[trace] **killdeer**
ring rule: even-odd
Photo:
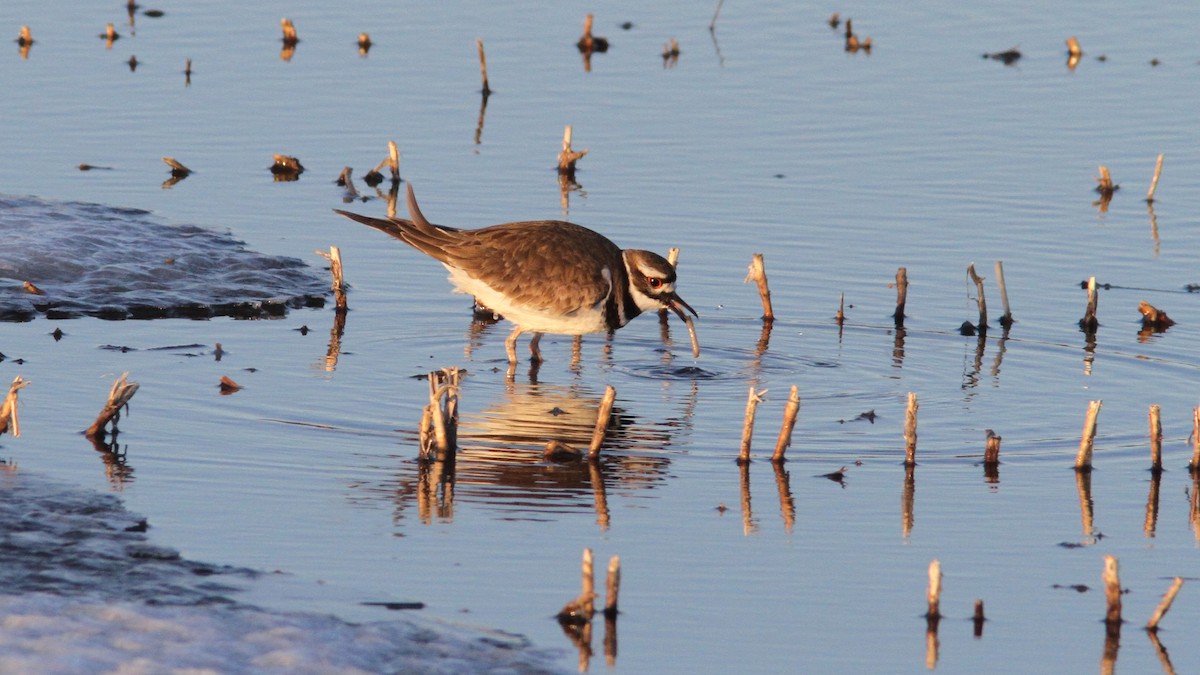
[[[457,290],[472,296],[516,325],[504,344],[510,365],[517,363],[516,340],[524,332],[534,333],[529,346],[533,362],[542,361],[538,344],[543,333],[576,335],[617,330],[644,311],[670,309],[688,324],[694,355],[698,356],[698,345],[691,320],[683,310],[699,315],[675,293],[676,271],[667,260],[653,252],[635,249],[623,250],[601,234],[566,221],[533,221],[508,223],[472,230],[430,224],[420,211],[410,183],[406,192],[410,220],[398,218],[381,219],[340,210],[336,212],[401,240],[445,265]]]

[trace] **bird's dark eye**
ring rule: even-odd
[[[651,289],[657,289],[661,287],[663,282],[661,279],[653,277],[646,277],[646,281]]]

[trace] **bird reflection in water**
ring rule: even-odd
[[[394,502],[397,523],[416,501],[420,522],[452,522],[455,503],[481,504],[511,520],[543,520],[556,514],[577,513],[591,505],[601,530],[609,525],[608,490],[615,487],[627,492],[655,487],[667,478],[670,459],[664,455],[675,432],[691,423],[685,415],[656,422],[640,419],[616,403],[599,461],[576,459],[558,462],[547,459],[543,452],[550,439],[585,449],[590,443],[601,395],[584,386],[507,383],[499,397],[479,412],[462,412],[458,430],[458,448],[447,461],[417,462],[415,447],[412,453],[413,460],[395,479],[384,484],[361,486],[370,494],[385,495]]]

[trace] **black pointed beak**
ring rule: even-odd
[[[687,322],[688,318],[683,310],[685,309],[698,318],[698,313],[692,307],[676,294],[672,293],[667,299],[669,308],[675,312],[681,319]]]

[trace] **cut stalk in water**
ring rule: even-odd
[[[113,383],[107,400],[96,420],[84,433],[89,438],[102,438],[105,433],[105,427],[111,423],[111,434],[116,436],[119,418],[122,408],[128,412],[129,402],[140,386],[137,382],[127,382],[128,373],[126,372]]]
[[[908,284],[906,267],[899,267],[896,273],[896,280],[894,285],[897,292],[897,297],[896,308],[893,316],[896,328],[903,327],[905,316],[905,309]]]
[[[984,465],[993,467],[999,464],[999,460],[1001,441],[1002,437],[998,435],[991,429],[986,429],[986,442],[984,458]]]
[[[588,153],[588,148],[577,152],[571,148],[573,131],[571,125],[566,125],[563,136],[562,145],[562,149],[558,157],[558,173],[562,176],[566,176],[568,179],[573,180],[576,172],[576,162]]]
[[[1162,442],[1163,434],[1161,420],[1161,405],[1154,404],[1150,406],[1148,416],[1149,420],[1150,434],[1151,468],[1152,473],[1159,474],[1163,471],[1161,454],[1162,452]]]
[[[610,420],[616,393],[614,388],[609,384],[606,389],[598,410],[588,455],[588,460],[597,460],[600,455],[600,450],[603,443]]]
[[[1157,158],[1156,165],[1150,186],[1147,194],[1146,201],[1152,203],[1154,200],[1155,195],[1162,168],[1164,155],[1160,153]]]
[[[984,279],[977,274],[973,263],[968,265],[967,274],[976,287],[978,312],[979,310],[978,330],[980,334],[985,334],[987,327],[987,309],[984,288]]]
[[[16,376],[10,385],[10,389],[0,405],[0,434],[7,432],[16,437],[20,437],[20,430],[18,414],[18,391],[30,383],[20,376]]]
[[[476,42],[480,65],[482,84],[481,92],[484,97],[489,96],[491,92],[488,79],[486,60],[483,42],[481,38],[477,38]]]
[[[786,449],[790,446],[793,432],[800,405],[800,401],[797,386],[793,385],[786,405],[781,429],[772,458],[772,462],[784,462]]]
[[[620,581],[620,556],[613,556],[610,560],[608,568],[606,584],[606,602],[604,610],[605,617],[615,618],[618,613],[618,600]]]
[[[930,563],[928,572],[929,578],[929,584],[927,593],[928,607],[926,617],[930,619],[940,618],[940,598],[941,586],[943,575],[941,569],[939,560],[935,559]]]
[[[908,392],[904,433],[906,457],[905,466],[916,466],[915,455],[917,444],[917,416],[919,405],[915,392]]]
[[[768,283],[762,253],[754,253],[744,284],[752,280],[756,283],[763,307],[763,314],[761,318],[765,322],[773,322],[775,317],[773,311]]]
[[[763,400],[762,397],[767,391],[766,389],[760,390],[756,390],[754,386],[750,386],[745,413],[740,450],[737,462],[744,464],[750,461],[750,456],[751,442],[756,411],[757,405]]]
[[[1184,582],[1183,578],[1179,577],[1175,577],[1171,586],[1164,595],[1147,624],[1146,629],[1152,632],[1157,631],[1159,622],[1165,617]]]
[[[1098,301],[1098,291],[1096,281],[1094,276],[1089,278],[1087,286],[1087,305],[1084,316],[1080,319],[1079,326],[1085,333],[1094,334],[1098,327],[1097,311]]]
[[[329,260],[332,279],[332,290],[335,296],[336,311],[341,312],[347,311],[347,306],[346,287],[344,282],[343,269],[340,253],[340,248],[332,245],[328,253],[321,251],[315,251],[315,253]]]
[[[1193,427],[1192,431],[1193,453],[1192,458],[1188,466],[1189,471],[1200,476],[1200,406],[1193,408]]]
[[[1000,325],[1006,329],[1012,327],[1013,319],[1006,286],[1003,269],[1003,262],[998,260],[995,264],[995,269],[998,286],[1004,310],[1004,313],[1000,320]]]
[[[1098,415],[1102,406],[1102,400],[1095,400],[1090,402],[1084,424],[1080,446],[1075,465],[1076,470],[1083,471],[1090,471],[1092,467],[1092,460]]]
[[[1117,558],[1107,554],[1104,558],[1104,569],[1102,577],[1105,588],[1106,608],[1106,624],[1110,627],[1119,626],[1122,622],[1121,614],[1122,608],[1121,591],[1119,577],[1119,564]]]

